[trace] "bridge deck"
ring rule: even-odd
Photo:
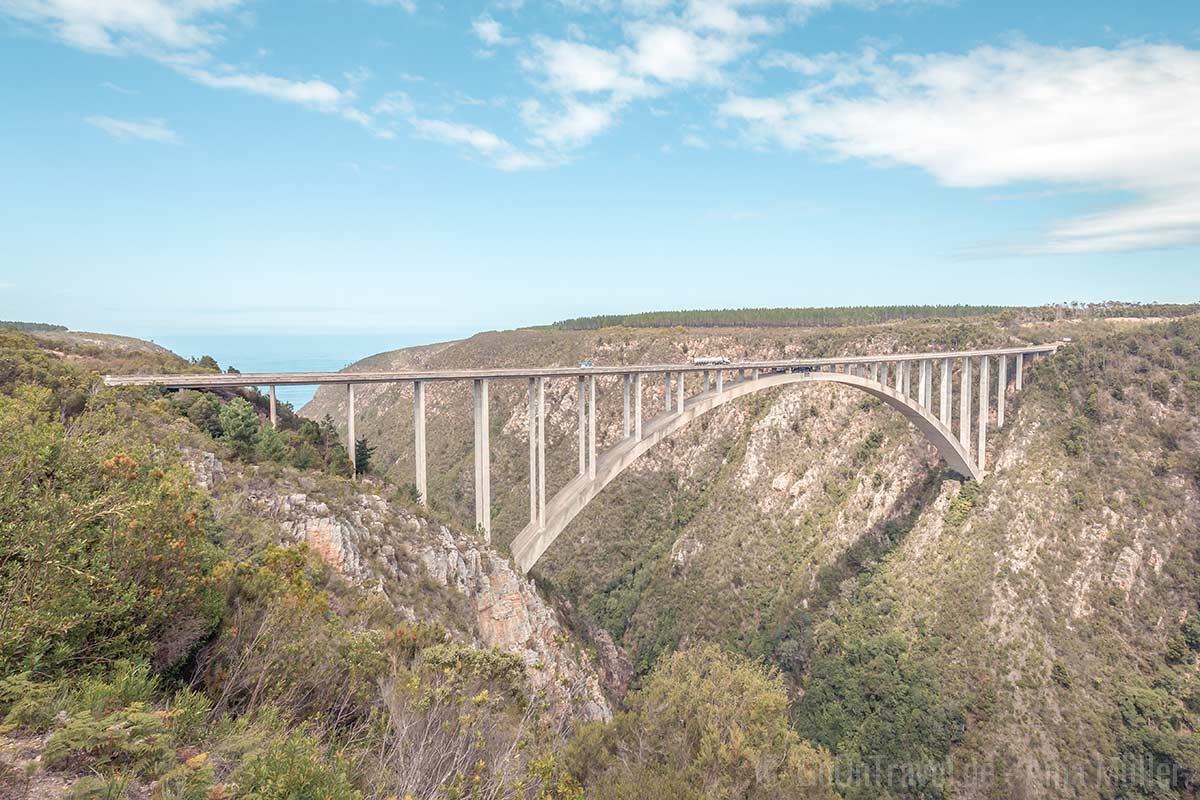
[[[613,375],[745,370],[761,370],[852,365],[880,362],[914,362],[954,358],[1046,353],[1056,351],[1058,344],[980,350],[899,354],[895,353],[861,354],[852,356],[733,362],[719,365],[686,363],[627,365],[597,365],[590,368],[570,367],[474,369],[378,372],[243,373],[128,375],[106,375],[106,385],[156,385],[168,388],[232,388],[249,386],[384,383],[411,381],[444,381],[486,379],[514,379],[572,377],[592,375]]]

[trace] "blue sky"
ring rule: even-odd
[[[176,332],[421,331],[503,328],[585,314],[690,307],[1131,299],[1200,300],[1200,3],[765,0],[505,0],[483,4],[410,0],[0,0],[0,65],[11,78],[0,91],[0,319],[35,319],[139,335]]]

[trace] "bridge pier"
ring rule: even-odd
[[[702,391],[706,392],[710,390],[710,373],[708,370],[704,370],[702,374],[703,374],[703,387]]]
[[[684,409],[685,399],[685,373],[681,371],[678,374],[678,378],[676,398],[676,413],[682,413]]]
[[[721,393],[723,390],[723,371],[719,370],[716,373],[716,389],[717,393]]]
[[[901,392],[907,400],[910,398],[911,392],[910,379],[911,381],[911,362],[906,360],[901,363],[901,371],[902,375],[901,382]]]
[[[978,429],[977,456],[976,461],[981,472],[985,469],[986,457],[986,437],[989,408],[990,379],[989,374],[989,358],[985,356],[980,358]]]
[[[590,478],[594,480],[596,473],[596,379],[594,375],[588,375],[588,411],[589,433],[588,454],[589,458],[588,473]]]
[[[918,403],[923,407],[928,409],[927,381],[929,370],[929,363],[926,359],[919,362],[918,389]]]
[[[669,414],[672,408],[672,373],[669,371],[663,373],[664,377],[664,413]]]
[[[348,445],[347,449],[352,470],[352,476],[357,476],[356,463],[355,411],[355,395],[353,383],[346,383],[347,389],[348,414],[347,419]]]
[[[622,376],[623,380],[623,398],[624,404],[623,408],[624,412],[623,421],[623,438],[627,439],[631,433],[631,415],[630,398],[631,382],[630,375],[627,373]]]
[[[424,506],[428,506],[427,489],[426,434],[425,397],[425,381],[414,381],[413,385],[414,395],[414,452],[415,464],[414,477],[419,503]]]
[[[538,499],[537,514],[540,525],[544,527],[545,523],[546,493],[546,457],[545,452],[546,446],[545,423],[545,387],[546,379],[540,376],[537,380],[537,428],[538,432],[537,445],[537,458],[538,468],[537,473]]]
[[[959,420],[959,440],[969,456],[970,450],[971,412],[971,358],[967,356],[962,358],[960,370],[960,397]]]
[[[276,388],[274,384],[269,387],[269,413],[270,423],[272,428],[278,428],[277,419],[276,394]]]
[[[473,380],[474,404],[474,433],[475,437],[474,458],[475,486],[475,511],[477,528],[483,531],[486,541],[490,542],[490,442],[489,419],[489,381],[485,378]]]
[[[1020,392],[1023,388],[1023,373],[1024,353],[1015,355],[1015,391]]]
[[[1001,429],[1004,425],[1005,406],[1007,385],[1007,355],[1000,355],[998,362],[998,378],[997,413],[997,428]]]
[[[633,380],[634,386],[634,431],[635,441],[640,441],[643,437],[642,414],[642,402],[643,398],[642,383],[642,373],[636,373]]]
[[[586,471],[586,441],[585,418],[586,410],[585,379],[582,375],[577,378],[578,435],[578,453],[579,475],[583,476]]]
[[[538,423],[536,395],[537,378],[529,378],[528,383],[528,434],[529,456],[529,516],[531,524],[539,522],[537,495],[537,448],[536,444]]]
[[[941,392],[939,410],[942,424],[949,428],[951,424],[952,412],[951,406],[952,402],[952,375],[951,360],[947,358],[942,360],[940,380],[940,388]]]

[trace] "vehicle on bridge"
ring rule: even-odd
[[[725,357],[697,357],[693,359],[693,365],[698,366],[705,366],[726,365],[731,363],[729,358]]]
[[[590,369],[594,366],[592,360],[586,360],[578,362],[578,368],[583,369]]]

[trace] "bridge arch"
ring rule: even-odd
[[[918,402],[883,383],[853,374],[826,371],[776,373],[725,384],[722,388],[703,392],[686,400],[683,410],[665,413],[646,422],[641,440],[628,437],[599,456],[595,463],[594,478],[586,473],[575,477],[546,504],[544,523],[534,519],[514,539],[510,549],[521,571],[528,572],[582,509],[631,464],[662,441],[704,414],[748,394],[782,386],[804,383],[830,383],[850,386],[877,398],[903,415],[934,445],[949,468],[965,478],[980,480],[982,472],[950,429]]]

